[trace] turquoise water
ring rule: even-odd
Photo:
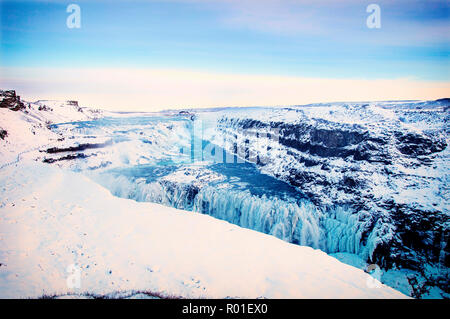
[[[102,174],[111,174],[117,176],[123,176],[132,181],[143,178],[149,183],[154,182],[160,178],[168,175],[185,166],[190,167],[195,163],[208,163],[202,166],[225,177],[221,182],[212,182],[208,185],[215,186],[226,184],[229,189],[244,191],[248,190],[252,195],[259,196],[295,199],[304,199],[303,195],[293,187],[272,177],[261,173],[253,163],[241,161],[218,146],[214,146],[214,150],[210,157],[206,152],[201,156],[197,156],[192,149],[201,144],[204,150],[210,146],[210,142],[206,140],[196,140],[193,136],[192,121],[181,117],[130,117],[128,118],[104,118],[96,120],[57,124],[50,126],[55,130],[66,129],[70,126],[72,130],[77,130],[92,133],[98,130],[108,129],[110,136],[115,143],[123,143],[138,138],[142,143],[149,144],[157,143],[140,134],[152,129],[150,125],[160,123],[171,123],[167,125],[183,125],[191,135],[186,135],[183,142],[191,145],[190,156],[180,164],[180,158],[172,155],[161,159],[154,165],[145,165],[127,166],[103,171]],[[223,154],[223,163],[216,163],[213,158],[216,151]],[[186,148],[180,147],[180,156]]]

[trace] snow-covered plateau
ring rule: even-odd
[[[407,296],[423,298],[447,298],[449,294],[448,137],[448,100],[393,102],[339,103],[269,108],[228,108],[141,113],[116,113],[79,107],[76,101],[52,101],[24,102],[11,91],[0,91],[0,175],[2,191],[0,206],[0,297],[77,296],[139,297],[276,298],[403,298]],[[68,287],[69,268],[80,270],[80,288]]]

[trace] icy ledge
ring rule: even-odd
[[[0,298],[87,293],[104,295],[116,292],[134,290],[159,292],[168,296],[219,298],[231,297],[306,298],[407,298],[403,294],[389,287],[369,288],[367,281],[372,281],[372,277],[358,269],[342,263],[320,251],[287,243],[274,237],[246,229],[206,216],[150,203],[141,203],[112,196],[110,192],[81,175],[42,164],[19,164],[4,168],[0,177],[2,192],[0,207]],[[81,268],[81,289],[67,288],[67,266],[75,264]]]

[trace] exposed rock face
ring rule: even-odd
[[[46,150],[46,152],[50,154],[66,152],[74,152],[83,151],[89,149],[91,149],[102,148],[112,144],[112,140],[109,140],[104,143],[87,143],[81,144],[74,146],[62,147],[64,148],[53,147]]]
[[[78,101],[70,100],[68,100],[67,103],[67,105],[76,106],[78,107],[79,105],[78,106]]]
[[[7,131],[0,128],[0,137],[3,141],[7,136],[8,135]]]
[[[445,141],[435,140],[429,137],[414,133],[409,133],[403,134],[399,132],[394,132],[398,142],[397,147],[402,154],[410,156],[429,155],[433,153],[439,152],[445,149],[447,145]]]
[[[71,100],[67,100],[69,101],[66,101],[66,104],[70,106],[73,106],[78,112],[82,112],[82,108],[79,106],[78,101]]]
[[[196,119],[195,118],[195,114],[188,111],[182,110],[183,111],[179,111],[177,115],[180,116],[184,116],[190,118],[192,120]]]
[[[42,161],[45,163],[50,163],[48,164],[54,163],[60,161],[70,160],[79,159],[83,159],[88,157],[92,155],[86,155],[82,153],[78,153],[76,154],[71,154],[57,158],[46,158]]]
[[[237,111],[230,115],[225,115],[219,119],[217,127],[218,135],[226,136],[221,146],[230,152],[238,154],[236,145],[246,145],[246,154],[259,154],[255,162],[263,172],[285,181],[298,188],[323,210],[327,219],[334,217],[326,215],[336,205],[349,208],[348,218],[355,218],[356,224],[347,227],[364,230],[360,239],[361,245],[373,245],[373,249],[367,258],[368,262],[377,264],[385,269],[396,267],[412,269],[421,273],[428,279],[448,293],[448,272],[428,272],[427,268],[445,269],[450,267],[450,225],[448,187],[447,181],[448,171],[447,129],[446,124],[450,116],[442,104],[447,101],[441,100],[431,105],[417,105],[394,108],[363,105],[345,105],[327,108],[297,108],[241,114]],[[278,132],[277,140],[267,138],[271,132]]]
[[[53,109],[45,105],[39,105],[38,107],[38,111],[51,111],[49,112],[53,111]]]
[[[25,104],[20,100],[20,96],[17,96],[15,91],[13,90],[0,90],[0,108],[7,108],[16,111],[23,109],[25,109]]]

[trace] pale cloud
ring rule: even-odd
[[[0,87],[4,89],[16,89],[22,97],[29,100],[46,99],[66,100],[70,99],[79,100],[82,105],[115,110],[132,111],[154,111],[173,108],[228,106],[250,106],[293,105],[320,102],[416,99],[435,99],[450,96],[450,82],[424,81],[409,79],[381,79],[373,80],[312,78],[262,75],[232,74],[194,71],[189,70],[109,68],[64,69],[38,68],[0,68]]]
[[[212,8],[219,8],[221,17],[221,23],[231,28],[244,28],[255,31],[290,36],[322,36],[341,42],[356,41],[361,44],[377,43],[395,46],[400,45],[419,45],[448,42],[450,41],[450,20],[446,19],[440,20],[426,18],[418,19],[428,9],[437,8],[448,15],[450,11],[450,3],[445,0],[347,0],[340,1],[332,0],[170,0],[174,2],[180,2],[198,4]],[[370,3],[375,3],[381,6],[382,28],[375,32],[366,28],[366,18],[370,15],[365,10]]]

